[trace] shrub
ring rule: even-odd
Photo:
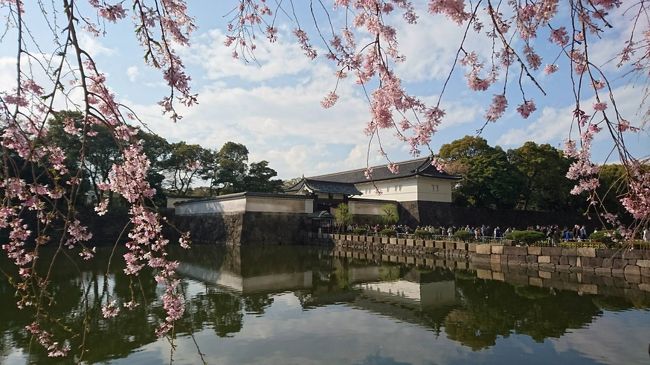
[[[379,232],[381,236],[390,237],[396,237],[396,232],[394,229],[386,228],[387,229],[383,229]]]
[[[517,231],[515,230],[506,236],[506,239],[510,239],[517,243],[524,243],[530,245],[542,241],[546,239],[546,235],[541,232],[529,230],[523,231]]]
[[[458,239],[464,241],[468,241],[472,239],[473,235],[472,233],[464,230],[459,230],[454,233],[454,236]]]
[[[414,233],[415,238],[422,239],[430,239],[433,237],[433,233],[423,229],[416,229]]]
[[[596,242],[562,242],[558,245],[561,247],[568,248],[580,248],[585,247],[603,249],[608,247],[604,243]]]
[[[368,230],[366,229],[368,228],[364,228],[358,227],[360,228],[355,228],[353,229],[353,233],[357,235],[366,235]]]
[[[353,218],[351,213],[347,204],[343,203],[342,203],[338,205],[338,207],[334,209],[334,215],[336,223],[341,227],[345,228],[345,226],[351,223]]]
[[[398,207],[394,204],[386,204],[382,206],[382,215],[383,223],[387,225],[396,224],[399,220],[399,216],[397,208]]]
[[[604,230],[591,233],[589,237],[589,240],[598,242],[610,245],[616,242],[621,242],[622,238],[623,238],[618,231],[607,230]]]

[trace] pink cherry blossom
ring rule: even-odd
[[[517,110],[521,116],[525,119],[527,119],[530,115],[530,114],[536,110],[536,108],[535,104],[533,100],[525,100],[524,103],[518,106]]]
[[[506,109],[508,104],[506,97],[502,94],[494,95],[492,103],[490,107],[485,116],[486,120],[492,122],[496,121],[502,116]]]

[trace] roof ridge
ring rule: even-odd
[[[326,177],[339,175],[344,174],[348,174],[352,172],[365,171],[367,168],[360,168],[337,172],[326,174],[311,176],[307,178],[312,179],[322,177]],[[415,162],[421,160],[424,162],[416,168],[417,172],[424,165],[425,161],[431,158],[431,156],[425,156],[427,157],[422,157],[414,159],[407,160],[395,163],[399,166],[404,164],[409,163]],[[381,167],[387,168],[389,164],[371,166],[370,168],[372,169],[379,168],[383,168]]]

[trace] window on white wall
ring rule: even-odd
[[[433,186],[432,184],[433,192],[438,192],[439,190],[439,185],[434,184]]]

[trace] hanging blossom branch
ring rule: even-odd
[[[56,318],[51,318],[47,310],[55,297],[49,286],[52,273],[56,270],[57,258],[68,250],[77,250],[82,259],[92,259],[95,251],[88,246],[93,235],[76,210],[87,163],[86,151],[96,133],[94,126],[107,127],[121,152],[120,162],[113,165],[106,182],[100,184],[99,189],[119,195],[128,203],[130,220],[127,231],[126,273],[136,277],[145,266],[155,270],[157,282],[165,288],[161,303],[166,313],[155,333],[161,337],[173,333],[173,323],[182,316],[184,309],[183,297],[175,274],[176,262],[168,260],[166,250],[170,240],[162,236],[162,219],[150,200],[155,192],[146,180],[150,164],[137,137],[138,128],[131,124],[136,120],[128,108],[126,115],[108,87],[106,78],[91,55],[80,45],[79,32],[86,32],[94,36],[100,36],[100,27],[83,14],[76,0],[62,0],[62,10],[52,4],[51,13],[59,16],[48,20],[55,46],[51,57],[46,58],[42,46],[33,38],[25,21],[25,7],[21,0],[0,2],[0,6],[16,39],[16,89],[0,93],[0,126],[2,154],[2,166],[0,178],[0,229],[8,233],[8,241],[2,243],[2,249],[18,268],[18,277],[15,282],[19,307],[34,312],[33,322],[25,329],[53,357],[66,356],[70,350],[70,337],[64,340],[57,339],[53,331],[59,330]],[[187,45],[194,26],[183,0],[134,0],[133,4],[136,35],[145,50],[144,59],[152,66],[161,70],[171,92],[159,103],[174,121],[180,119],[175,106],[177,101],[189,107],[196,102],[196,96],[190,92],[190,79],[171,44]],[[63,132],[80,140],[77,161],[67,161],[63,148],[51,138],[49,120],[61,115],[63,119]],[[127,17],[122,2],[110,3],[97,0],[88,0],[91,6],[104,21],[117,22]],[[136,298],[127,303],[118,303],[107,296],[102,311],[104,318],[114,317],[122,308],[131,309],[137,305]],[[54,259],[47,265],[45,275],[37,269],[41,249],[50,246],[55,248]],[[98,215],[105,215],[109,202],[107,198],[101,200],[95,208]],[[57,106],[77,111],[80,118],[58,113]],[[182,247],[189,248],[189,235],[183,234],[180,241]],[[84,352],[82,342],[78,359],[82,359]]]
[[[602,209],[601,198],[596,193],[598,182],[598,166],[591,161],[591,144],[596,134],[606,130],[618,154],[619,161],[625,166],[627,191],[618,198],[635,220],[633,225],[621,228],[630,237],[647,224],[650,214],[650,178],[647,157],[639,159],[632,156],[625,145],[624,137],[630,133],[637,133],[650,115],[650,109],[645,112],[641,123],[632,123],[622,116],[616,105],[615,96],[606,74],[590,60],[589,44],[611,32],[614,27],[610,13],[626,5],[623,19],[617,18],[619,22],[632,21],[634,26],[619,53],[618,67],[629,67],[629,72],[647,82],[650,68],[650,22],[646,0],[628,4],[615,0],[572,0],[567,3],[551,0],[528,1],[524,2],[481,0],[475,3],[461,0],[429,0],[427,10],[432,15],[444,15],[465,31],[448,76],[442,86],[436,105],[429,106],[404,90],[400,77],[395,72],[395,65],[405,60],[399,52],[396,27],[389,22],[417,23],[418,15],[411,2],[406,0],[334,0],[330,11],[321,1],[317,1],[326,16],[315,17],[313,0],[309,4],[317,35],[322,41],[326,57],[337,65],[335,89],[326,94],[321,106],[330,108],[340,99],[336,92],[340,81],[351,73],[366,95],[372,113],[365,131],[371,137],[383,130],[392,130],[399,140],[407,142],[413,155],[418,156],[422,147],[430,149],[429,144],[445,117],[441,102],[448,83],[458,63],[466,68],[465,76],[469,90],[486,92],[498,81],[504,82],[501,91],[494,95],[485,115],[486,123],[479,131],[502,118],[508,108],[508,77],[511,68],[516,67],[519,75],[516,79],[521,100],[515,109],[523,119],[530,117],[537,109],[534,99],[526,95],[531,88],[546,96],[545,90],[535,75],[539,69],[550,75],[557,72],[563,62],[569,63],[575,99],[572,129],[578,132],[580,142],[577,149],[574,135],[568,134],[566,155],[575,159],[566,176],[577,181],[573,194],[587,193],[590,204],[605,222],[620,226],[618,218]],[[262,30],[272,41],[278,37],[275,27],[264,29],[255,26],[265,22],[264,16],[272,17],[271,25],[276,22],[277,15],[271,11],[264,0],[242,0],[229,28],[230,32],[226,46],[236,46],[241,50],[233,53],[235,57],[244,49],[251,55],[255,48],[255,30]],[[491,55],[485,59],[478,51],[468,50],[465,42],[469,32],[474,32],[470,37],[487,37],[493,44]],[[317,54],[307,32],[298,26],[294,31],[307,57],[314,59]],[[536,50],[540,48],[557,47],[558,56],[544,67],[542,58]],[[292,23],[297,24],[293,2],[285,9],[278,3],[276,12],[284,13]],[[338,27],[332,23],[331,10],[343,13],[345,22]],[[596,99],[591,116],[582,105],[591,94]],[[399,9],[402,13],[402,21],[392,14]],[[644,103],[650,93],[646,82]],[[357,40],[369,38],[369,42],[359,45]],[[570,12],[569,23],[561,17]],[[434,164],[443,167],[441,162],[433,158]],[[331,35],[325,34],[322,29],[331,29]],[[372,179],[372,171],[368,168],[367,177]],[[380,147],[380,153],[393,165]],[[370,85],[374,86],[373,92],[366,89]]]

